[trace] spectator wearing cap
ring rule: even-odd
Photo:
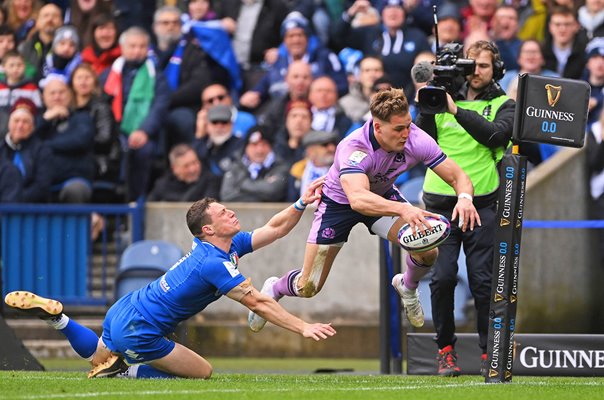
[[[204,167],[217,176],[222,177],[226,171],[230,169],[234,159],[239,153],[245,144],[244,140],[233,135],[233,128],[231,107],[219,104],[209,108],[207,112],[207,117],[208,121],[206,135],[194,141],[192,146],[196,151]]]
[[[94,147],[94,124],[89,114],[85,112],[77,112],[72,109],[72,95],[67,84],[60,75],[50,75],[42,92],[45,110],[42,116],[41,124],[36,129],[34,135],[38,136],[51,148],[53,156],[46,166],[52,173],[52,183],[51,188],[52,200],[64,203],[84,203],[89,202],[92,196],[92,183],[94,176],[95,164],[93,151]]]
[[[405,22],[406,14],[403,2],[399,0],[387,0],[381,12],[382,24],[358,28],[351,28],[351,21],[358,12],[366,7],[365,0],[357,0],[343,14],[335,26],[334,38],[339,39],[339,45],[360,49],[364,55],[372,55],[381,57],[384,65],[384,72],[390,76],[395,87],[405,88],[409,98],[413,93],[413,87],[410,75],[410,71],[413,65],[413,60],[418,53],[430,49],[426,34],[418,28],[407,26]]]
[[[192,202],[200,199],[206,197],[218,198],[220,187],[220,178],[210,173],[207,169],[203,167],[196,153],[193,148],[186,144],[178,144],[171,149],[169,154],[170,170],[165,172],[155,183],[147,199],[149,201],[188,202]]]
[[[355,123],[364,123],[369,112],[369,104],[370,98],[373,93],[373,86],[375,81],[384,75],[384,71],[383,64],[380,58],[373,56],[367,56],[360,61],[358,71],[358,82],[350,86],[350,92],[339,100],[338,103],[348,117]]]
[[[219,84],[211,84],[202,91],[201,97],[202,107],[197,113],[195,135],[187,138],[188,142],[192,141],[195,138],[203,138],[207,133],[207,127],[208,123],[207,114],[209,108],[215,105],[225,105],[230,107],[232,116],[231,118],[233,125],[233,135],[239,138],[244,138],[247,132],[252,126],[256,125],[256,117],[252,114],[248,112],[240,110],[233,104],[232,98],[226,86]]]
[[[80,45],[80,39],[76,29],[70,25],[66,25],[57,29],[53,39],[51,51],[46,56],[42,70],[42,79],[52,74],[62,75],[66,81],[70,81],[73,70],[82,62],[81,55],[79,51]]]
[[[321,131],[334,132],[342,138],[349,133],[352,126],[352,122],[338,104],[338,96],[335,82],[329,76],[322,76],[314,80],[311,84],[309,92],[309,100],[311,104],[312,118],[312,129]]]
[[[243,94],[240,100],[241,105],[254,109],[271,98],[281,97],[287,94],[287,86],[285,82],[285,76],[289,66],[294,60],[305,60],[310,64],[313,77],[330,76],[336,84],[337,94],[341,96],[347,93],[348,87],[346,73],[338,57],[330,50],[322,46],[316,37],[310,35],[309,21],[297,12],[291,12],[281,25],[281,34],[284,46],[280,48],[278,58],[254,89]]]
[[[518,10],[512,6],[508,5],[499,5],[492,18],[490,36],[495,43],[500,53],[501,58],[504,63],[506,69],[518,69],[517,58],[522,41],[518,37]]]
[[[159,156],[163,150],[159,148],[162,141],[160,137],[163,117],[166,115],[170,100],[170,88],[163,73],[157,69],[152,60],[148,58],[149,36],[147,32],[137,27],[132,27],[122,33],[119,40],[122,50],[122,56],[115,60],[110,69],[105,71],[100,77],[101,85],[106,94],[112,97],[112,109],[114,117],[119,125],[124,145],[128,150],[128,200],[133,201],[146,194],[151,183],[151,173],[154,157]]]
[[[260,202],[277,202],[284,201],[286,196],[287,178],[289,166],[276,155],[272,147],[273,139],[270,133],[263,127],[256,126],[251,128],[247,135],[243,152],[234,162],[224,176],[221,187],[220,194],[221,201]]]
[[[305,158],[297,162],[291,167],[288,186],[288,197],[287,201],[293,201],[300,197],[300,193],[304,192],[313,180],[322,176],[326,175],[329,169],[334,162],[336,147],[340,139],[338,135],[332,132],[311,131],[302,138],[302,144],[305,150]]]
[[[585,49],[588,41],[586,33],[577,21],[575,12],[569,8],[561,6],[556,6],[551,8],[548,26],[549,35],[547,35],[543,45],[543,53],[545,61],[545,67],[560,74],[561,77],[573,79],[580,79],[583,74],[585,66]]]
[[[192,139],[192,134],[195,130],[196,113],[201,106],[200,95],[205,88],[214,83],[229,84],[229,73],[209,56],[201,47],[193,35],[181,35],[181,12],[177,7],[165,6],[158,9],[154,15],[153,31],[156,39],[153,47],[157,60],[158,68],[163,71],[172,90],[170,97],[169,109],[164,122],[164,129],[169,148],[174,143],[185,143]]]
[[[269,65],[275,62],[277,49],[280,44],[280,27],[288,12],[287,7],[282,0],[249,1],[245,0],[223,0],[213,3],[219,19],[232,36],[232,43],[235,54],[243,73],[244,86],[243,90],[246,91],[254,87],[266,71],[263,65]]]
[[[287,103],[285,114],[285,125],[276,133],[274,149],[275,153],[283,159],[290,166],[304,157],[304,149],[301,143],[303,138],[311,129],[312,115],[310,102],[301,99],[299,100],[292,100]]]
[[[258,119],[262,125],[267,127],[273,131],[277,131],[284,127],[286,108],[290,101],[303,100],[307,100],[310,87],[312,80],[312,75],[311,66],[303,60],[299,60],[291,63],[288,67],[285,78],[285,82],[287,86],[287,92],[285,96],[271,99],[266,107],[266,111],[259,115]]]
[[[36,18],[35,31],[31,37],[18,46],[19,51],[24,57],[27,63],[35,67],[36,71],[42,71],[42,66],[44,61],[52,46],[54,36],[57,29],[63,25],[62,14],[61,9],[53,3],[45,5],[41,8]]]
[[[52,153],[51,148],[34,134],[35,122],[35,115],[38,109],[29,99],[19,99],[14,105],[10,114],[8,124],[8,132],[5,138],[0,143],[0,160],[7,160],[17,168],[20,180],[22,194],[21,201],[28,203],[41,203],[50,201],[50,187],[52,179]]]
[[[25,78],[25,62],[23,56],[14,50],[7,53],[1,62],[5,72],[5,78],[0,81],[0,136],[6,133],[8,118],[12,108],[19,99],[27,99],[31,101],[36,108],[35,113],[41,108],[42,104],[41,95],[37,84],[30,79]]]

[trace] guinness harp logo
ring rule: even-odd
[[[545,84],[545,88],[547,92],[547,96],[548,104],[552,107],[554,107],[559,100],[561,94],[562,86],[556,86],[549,84]]]

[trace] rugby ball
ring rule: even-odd
[[[408,251],[420,252],[429,250],[436,247],[446,240],[450,233],[451,229],[450,223],[444,216],[440,215],[438,218],[426,215],[425,220],[430,226],[429,230],[419,228],[416,234],[408,223],[402,226],[398,233],[398,239],[401,246]]]

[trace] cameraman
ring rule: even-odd
[[[511,140],[515,106],[515,102],[507,97],[497,82],[503,76],[503,64],[496,46],[486,41],[477,41],[467,49],[467,58],[475,60],[475,72],[468,76],[458,93],[447,94],[447,112],[434,115],[420,113],[416,122],[419,127],[435,138],[445,154],[456,162],[470,177],[474,185],[474,204],[479,213],[482,225],[463,233],[459,227],[453,226],[449,237],[439,248],[440,254],[434,266],[430,287],[433,319],[436,331],[436,340],[438,347],[438,373],[444,376],[458,376],[460,372],[454,347],[456,341],[454,315],[454,297],[458,268],[457,262],[462,242],[466,258],[468,279],[477,312],[477,328],[479,336],[479,345],[482,350],[481,375],[486,373],[486,354],[491,286],[493,245],[496,222],[496,206],[499,177],[497,164]],[[450,218],[458,198],[448,185],[429,170],[425,178],[423,199],[428,210]],[[460,194],[459,197],[473,198],[468,194]]]

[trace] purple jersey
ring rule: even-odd
[[[447,158],[434,139],[414,124],[411,124],[409,136],[404,148],[403,152],[387,152],[381,148],[375,137],[373,127],[373,120],[369,119],[361,128],[354,131],[339,143],[337,147],[334,162],[328,172],[323,190],[324,194],[335,202],[342,204],[350,204],[341,185],[340,178],[343,174],[354,173],[362,173],[368,176],[370,184],[370,191],[383,197],[391,189],[397,177],[422,161],[429,168],[434,168]]]

